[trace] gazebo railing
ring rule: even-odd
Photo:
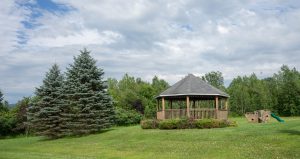
[[[227,119],[228,111],[226,110],[218,110],[210,108],[201,108],[199,109],[191,109],[189,110],[189,114],[190,118],[199,119],[211,118],[218,119]],[[157,119],[169,119],[184,118],[188,116],[187,114],[187,110],[185,109],[165,109],[165,111],[161,111],[157,112]]]
[[[187,113],[186,109],[166,109],[165,112],[165,119],[180,118],[186,117],[186,113]]]
[[[214,109],[207,108],[204,108],[200,109],[190,109],[190,117],[194,118],[195,119],[213,118],[216,118],[216,110]]]

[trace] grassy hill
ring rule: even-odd
[[[67,158],[78,159],[115,158],[147,158],[151,159],[166,158],[251,158],[300,158],[300,117],[284,118],[286,123],[278,123],[273,119],[270,123],[264,124],[255,124],[247,123],[244,118],[235,118],[230,120],[236,120],[240,126],[236,127],[215,129],[168,130],[142,130],[140,126],[120,127],[116,127],[104,132],[98,134],[75,138],[67,138],[55,140],[45,140],[40,137],[21,137],[9,139],[0,139],[0,158],[11,159],[25,158],[36,159],[46,159],[50,158],[63,159]]]

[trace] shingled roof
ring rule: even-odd
[[[216,96],[229,97],[229,95],[222,91],[212,86],[204,81],[198,77],[197,77],[192,74],[188,74],[188,76],[187,76],[173,85],[169,88],[161,93],[158,97],[177,96],[193,95],[206,96]]]

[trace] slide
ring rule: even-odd
[[[283,120],[279,117],[277,116],[273,113],[271,113],[271,116],[277,120],[279,122],[284,122],[284,120]]]

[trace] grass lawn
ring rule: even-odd
[[[249,158],[257,159],[262,158],[300,158],[300,117],[294,117],[292,118],[282,118],[287,122],[283,123],[276,122],[273,118],[270,123],[262,124],[255,124],[247,123],[245,118],[236,118],[230,119],[237,121],[238,127],[212,129],[169,130],[142,130],[140,126],[120,127],[112,128],[111,130],[98,134],[75,138],[67,138],[55,140],[44,140],[40,137],[21,137],[9,139],[0,139],[0,158],[11,159],[39,159],[58,158],[83,159],[106,158],[134,158],[138,159],[143,158],[155,159],[162,158]]]

